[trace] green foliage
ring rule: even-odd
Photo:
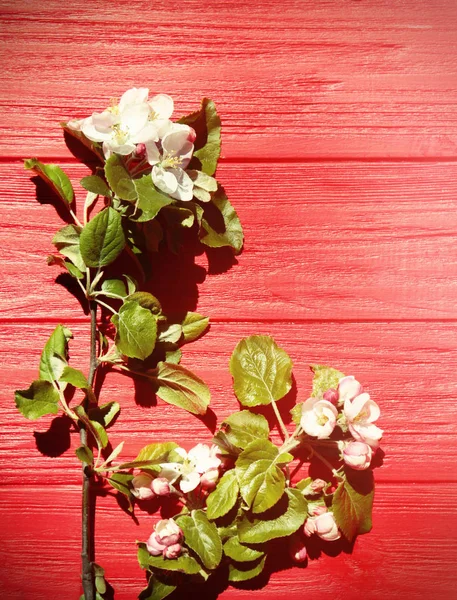
[[[199,168],[208,175],[213,175],[216,169],[221,150],[221,123],[214,102],[205,97],[202,101],[201,109],[180,119],[178,123],[183,123],[192,127],[195,131],[197,135],[195,142],[195,148],[189,168]]]
[[[155,391],[158,397],[170,404],[178,406],[191,413],[201,415],[205,414],[210,402],[210,392],[205,382],[190,371],[179,365],[160,361],[151,379],[155,382]]]
[[[188,555],[183,554],[175,559],[168,559],[161,556],[153,556],[149,555],[147,562],[148,567],[168,571],[175,571],[188,574],[195,574],[200,573],[201,567],[195,559]],[[142,547],[141,543],[139,547]]]
[[[250,562],[262,558],[265,553],[259,550],[240,543],[239,538],[235,535],[229,538],[225,543],[223,547],[224,554],[237,562]]]
[[[154,185],[150,174],[147,174],[139,179],[134,179],[133,182],[137,197],[137,207],[141,212],[140,216],[134,218],[139,222],[149,221],[155,218],[161,209],[173,202],[172,198],[158,190]]]
[[[101,288],[103,292],[105,292],[108,294],[114,294],[123,298],[124,298],[128,295],[125,284],[122,280],[118,279],[108,279],[103,282]]]
[[[74,198],[74,191],[70,180],[64,171],[56,165],[50,164],[43,164],[35,158],[24,160],[24,167],[31,170],[48,184],[55,192],[62,201],[67,205],[71,205]]]
[[[88,465],[92,465],[94,460],[94,457],[92,451],[87,445],[85,445],[78,447],[75,451],[75,453],[78,459],[83,463]]]
[[[125,246],[125,238],[122,226],[122,218],[113,208],[109,207],[104,209],[86,224],[81,233],[80,240],[80,249],[82,257],[86,265],[90,267],[103,267],[113,262],[120,254]]]
[[[121,353],[128,357],[144,360],[151,354],[154,349],[157,335],[157,320],[150,310],[142,307],[138,302],[130,300],[126,300],[120,309],[118,314],[114,315],[111,319],[112,323],[116,326],[116,337],[115,342],[118,349]]]
[[[346,538],[351,542],[357,534],[361,534],[368,533],[372,527],[372,511],[374,495],[374,484],[372,471],[365,471],[358,473],[348,473],[346,478],[341,482],[333,495],[332,508],[336,523]]]
[[[323,393],[332,388],[337,389],[339,380],[344,377],[344,374],[337,370],[323,365],[312,365],[310,367],[314,374],[313,380],[312,397],[321,397]]]
[[[92,421],[97,421],[106,428],[111,424],[120,411],[120,406],[118,402],[112,401],[105,404],[89,409],[88,413],[89,417]]]
[[[88,191],[96,195],[107,197],[111,197],[111,191],[104,180],[100,176],[96,175],[91,175],[85,177],[81,179],[81,186]]]
[[[77,388],[83,389],[87,389],[89,386],[87,379],[83,373],[79,370],[74,368],[67,365],[65,366],[62,374],[59,380],[70,384]]]
[[[47,342],[42,352],[40,361],[39,370],[40,379],[51,382],[55,381],[59,381],[67,364],[68,342],[72,337],[71,331],[63,325],[58,325],[53,332]]]
[[[270,518],[257,518],[252,515],[246,514],[244,518],[238,523],[238,535],[241,543],[254,544],[263,543],[273,539],[290,536],[302,526],[307,516],[307,502],[299,491],[291,488],[287,488],[281,500],[271,511],[275,514]]]
[[[226,515],[235,505],[238,497],[239,489],[238,481],[235,470],[233,469],[226,472],[220,479],[215,490],[207,497],[207,515],[209,519],[214,520]]]
[[[110,187],[119,199],[129,201],[131,202],[137,200],[137,192],[133,181],[123,162],[122,157],[116,154],[112,154],[107,160],[105,164],[105,176]]]
[[[242,405],[250,407],[262,404],[269,404],[282,398],[291,389],[292,383],[291,373],[292,369],[292,362],[286,352],[278,347],[272,337],[255,335],[243,339],[239,342],[232,355],[230,362],[230,371],[233,377],[235,394]]]
[[[267,440],[269,436],[269,427],[267,419],[264,416],[255,414],[247,410],[244,410],[233,414],[226,418],[222,423],[221,428],[230,442],[239,448],[244,449],[252,442],[258,440]]]
[[[229,571],[228,580],[231,582],[241,582],[250,580],[256,577],[263,571],[266,561],[266,557],[262,557],[253,567],[242,568],[229,563]]]
[[[211,211],[205,210],[201,228],[201,242],[207,246],[213,248],[229,247],[233,250],[235,255],[239,254],[243,246],[244,236],[240,220],[235,210],[230,203],[222,186],[220,186],[211,199]]]
[[[166,582],[161,580],[157,574],[155,574],[149,578],[148,586],[139,594],[139,600],[162,600],[167,597],[175,590],[177,586]]]
[[[134,301],[138,303],[142,307],[151,311],[154,315],[158,316],[162,313],[162,308],[158,299],[150,293],[141,291],[131,293],[127,298],[128,301]]]
[[[203,510],[193,510],[190,515],[180,516],[177,521],[184,534],[185,545],[189,547],[200,559],[205,568],[213,571],[219,564],[222,557],[222,543],[215,524],[210,522]]]
[[[15,403],[20,412],[27,418],[31,420],[35,420],[47,414],[57,414],[60,396],[57,390],[51,382],[40,380],[35,380],[27,390],[19,390],[15,392]]]
[[[187,312],[187,313],[182,323],[182,330],[185,342],[190,342],[195,340],[203,334],[207,328],[209,324],[209,318],[199,314],[195,312]]]
[[[167,442],[165,443],[155,443],[145,446],[134,460],[123,464],[119,466],[120,469],[141,468],[145,468],[168,461],[170,453],[179,446],[173,442]]]

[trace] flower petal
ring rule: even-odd
[[[122,130],[127,130],[130,138],[136,135],[148,124],[149,109],[147,103],[135,105],[127,105],[120,114],[120,125]]]
[[[155,165],[152,170],[152,179],[157,188],[163,192],[173,197],[176,192],[178,188],[178,181],[176,177],[171,170],[167,170],[159,165]]]
[[[363,389],[361,384],[356,380],[354,376],[346,376],[339,381],[338,388],[339,398],[342,403],[347,399],[353,399],[358,395],[362,393]]]
[[[171,116],[173,112],[174,108],[174,104],[173,100],[169,95],[165,94],[158,94],[149,100],[149,105],[151,109],[159,119],[164,119],[168,120]]]
[[[161,161],[161,155],[159,149],[154,141],[145,141],[146,150],[146,154],[149,165],[155,165]]]
[[[193,196],[193,182],[184,170],[178,167],[179,168],[169,169],[167,171],[174,176],[177,182],[177,189],[173,192],[169,193],[170,196],[176,199],[183,201],[188,201],[192,200]]]
[[[193,490],[197,488],[200,483],[200,475],[196,472],[192,472],[182,477],[179,485],[181,489],[184,493],[188,493]]]
[[[145,103],[147,102],[149,92],[148,88],[132,88],[123,93],[119,103],[119,109],[122,113],[126,106],[131,105],[135,105]]]

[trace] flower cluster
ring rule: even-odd
[[[370,397],[368,393],[363,392],[363,386],[352,376],[341,377],[336,389],[329,389],[320,397],[311,397],[303,404],[300,425],[305,433],[318,439],[328,439],[334,431],[335,427],[340,426],[343,431],[349,431],[353,439],[340,440],[339,447],[342,452],[342,457],[347,465],[357,470],[367,469],[370,465],[373,453],[378,447],[383,431],[373,423],[380,417],[380,408]],[[342,407],[342,412],[337,411]]]
[[[216,180],[207,174],[194,170],[186,171],[193,155],[196,136],[195,130],[187,124],[176,123],[170,120],[174,109],[173,99],[165,94],[158,94],[149,99],[149,88],[131,88],[124,93],[118,103],[113,100],[110,106],[100,113],[95,112],[90,116],[83,119],[69,121],[67,125],[72,129],[80,132],[90,141],[102,144],[103,153],[107,160],[113,153],[126,157],[130,155],[140,160],[144,158],[151,167],[152,181],[155,187],[172,198],[182,201],[191,201],[194,195],[194,182],[202,191],[196,193],[201,201],[209,201],[211,197],[209,192],[217,190]]]
[[[153,532],[146,543],[147,549],[152,556],[158,556],[162,555],[166,558],[171,559],[176,559],[181,554],[182,548],[180,542],[182,541],[183,535],[182,531],[173,519],[163,519],[156,524]]]

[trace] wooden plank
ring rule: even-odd
[[[369,535],[361,536],[352,549],[329,543],[323,546],[329,553],[310,561],[307,567],[273,573],[268,584],[258,595],[264,599],[291,598],[297,600],[305,595],[312,600],[318,600],[323,597],[339,600],[355,600],[363,590],[369,600],[384,600],[388,589],[389,598],[420,600],[427,598],[455,598],[457,587],[454,568],[457,557],[457,510],[454,500],[457,484],[446,483],[439,486],[420,485],[410,486],[405,494],[405,484],[383,484],[378,486],[374,511],[374,529]],[[76,598],[79,581],[79,531],[80,491],[77,486],[37,487],[24,484],[20,487],[4,487],[0,499],[3,538],[0,553],[4,573],[9,575],[0,582],[0,592],[10,600],[48,600],[50,596]],[[116,600],[132,600],[144,585],[144,578],[135,558],[135,540],[144,540],[150,535],[155,518],[137,509],[138,525],[126,514],[121,512],[112,497],[98,498],[96,527],[97,549],[96,560],[105,568],[107,577],[116,589]],[[218,598],[244,599],[252,596],[252,590],[228,588]],[[279,554],[271,562],[271,567],[285,568]]]
[[[353,163],[349,166],[337,163],[289,165],[263,163],[222,165],[218,174],[241,218],[246,234],[245,249],[232,267],[227,253],[212,252],[210,263],[205,255],[197,256],[195,265],[190,254],[166,258],[166,267],[153,266],[153,283],[150,287],[168,310],[196,309],[217,319],[353,319],[456,319],[457,261],[455,250],[455,232],[457,228],[457,163]],[[13,321],[18,318],[74,320],[81,317],[80,303],[63,287],[53,283],[61,269],[46,266],[46,256],[54,250],[50,239],[63,224],[51,206],[40,206],[35,199],[35,186],[19,163],[0,165],[0,195],[7,200],[0,205],[0,218],[3,230],[0,251],[2,279],[0,318]],[[75,183],[89,170],[72,164],[67,168]],[[39,196],[41,201],[50,201],[52,197],[47,192]],[[78,190],[80,203],[83,196]]]
[[[58,122],[74,116],[86,116],[107,106],[110,96],[119,95],[129,87],[143,85],[171,94],[176,100],[177,116],[193,110],[202,96],[209,95],[217,102],[224,124],[224,156],[228,159],[306,159],[319,157],[362,158],[457,156],[456,91],[456,63],[450,49],[456,44],[457,6],[454,0],[444,0],[391,3],[387,0],[370,0],[363,3],[318,1],[266,0],[254,3],[243,0],[207,2],[203,12],[199,1],[181,2],[178,9],[165,0],[140,5],[124,0],[112,4],[98,0],[89,3],[79,0],[67,4],[54,0],[44,3],[33,0],[1,0],[3,63],[0,82],[3,91],[0,106],[0,131],[4,156],[21,157],[26,153],[64,157],[70,155],[61,140]]]
[[[212,392],[212,413],[202,420],[161,402],[156,407],[148,384],[135,385],[129,378],[117,373],[108,373],[103,386],[101,402],[117,400],[122,406],[122,416],[110,432],[113,446],[127,439],[124,455],[127,459],[135,457],[140,448],[154,441],[175,440],[189,449],[198,441],[209,442],[217,422],[238,409],[228,369],[228,359],[240,338],[256,333],[272,335],[290,355],[294,363],[295,388],[282,405],[286,416],[296,397],[301,401],[307,398],[312,383],[308,363],[329,364],[357,377],[380,405],[382,414],[379,424],[386,432],[382,445],[386,454],[382,468],[376,470],[376,480],[391,482],[457,481],[457,424],[454,392],[457,386],[456,362],[457,334],[454,327],[444,323],[262,323],[216,323],[205,337],[184,348],[183,363],[207,381]],[[70,449],[68,429],[59,420],[53,431],[65,453],[58,458],[49,457],[57,447],[46,434],[51,422],[50,417],[31,423],[18,414],[13,402],[13,390],[26,388],[36,376],[40,352],[53,327],[40,324],[9,325],[1,334],[0,377],[4,384],[0,397],[0,408],[3,418],[0,430],[4,451],[0,457],[2,481],[13,486],[27,484],[40,485],[45,481],[52,486],[64,481],[71,483],[79,482],[79,471],[73,451],[78,445],[76,436]],[[72,328],[75,337],[70,346],[73,365],[86,371],[88,327],[75,323]]]

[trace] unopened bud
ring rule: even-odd
[[[297,537],[293,539],[289,547],[289,552],[290,556],[294,562],[298,563],[302,563],[306,561],[307,557],[307,550],[305,545],[301,539]]]
[[[323,505],[317,505],[319,506],[315,506],[312,510],[312,514],[315,516],[318,516],[327,512],[327,507]]]
[[[215,488],[219,477],[219,473],[218,469],[210,469],[204,473],[201,477],[200,481],[203,488],[209,491]]]
[[[166,478],[162,477],[156,477],[152,482],[151,487],[154,493],[158,496],[166,496],[170,494],[170,486],[169,482]]]
[[[313,492],[317,494],[323,491],[323,490],[327,484],[324,480],[318,478],[313,481],[310,485],[310,487]]]
[[[335,405],[339,404],[338,403],[339,395],[337,390],[335,389],[328,389],[323,395],[323,399],[328,401]]]
[[[142,158],[145,156],[146,152],[146,147],[144,143],[140,143],[136,145],[135,154],[136,157],[138,158]]]
[[[182,549],[182,546],[178,543],[177,543],[167,547],[163,550],[163,556],[168,559],[175,559],[179,557],[181,553]]]
[[[305,522],[303,531],[306,536],[309,537],[312,535],[316,532],[316,528],[315,524],[314,519],[312,519],[308,518]]]

